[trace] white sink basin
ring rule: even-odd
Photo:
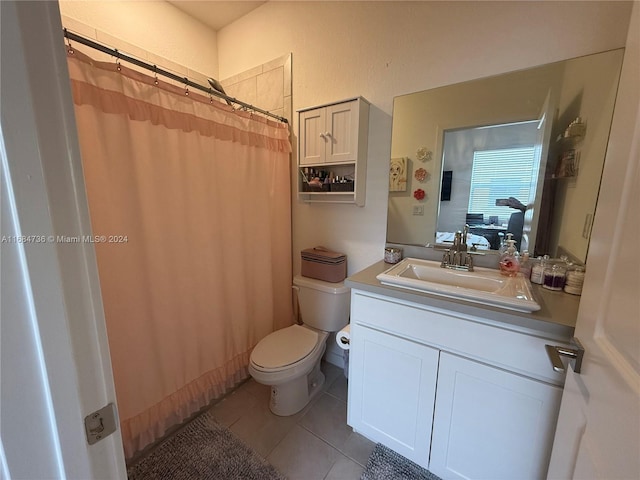
[[[473,272],[440,268],[440,262],[410,258],[405,259],[376,277],[383,284],[464,300],[507,309],[525,312],[531,312],[539,310],[540,306],[533,297],[530,282],[519,274],[514,277],[507,277],[500,274],[498,270],[476,267]]]

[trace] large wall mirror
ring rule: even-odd
[[[394,99],[387,236],[387,243],[423,246],[448,242],[466,224],[470,225],[469,243],[479,250],[496,251],[508,232],[512,234],[520,251],[528,250],[532,255],[568,256],[577,261],[586,262],[592,221],[596,205],[623,56],[623,48],[525,70],[400,96]]]

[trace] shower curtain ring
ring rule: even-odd
[[[71,44],[70,38],[68,37],[68,33],[66,28],[64,28],[64,35],[67,40],[67,52],[69,55],[73,55],[75,52]]]
[[[185,96],[189,96],[188,82],[188,78],[186,77],[184,78],[185,82]]]
[[[154,75],[154,83],[157,87],[159,84],[159,82],[157,74],[157,67],[154,63],[153,67]]]
[[[116,67],[117,71],[121,72],[120,56],[120,52],[116,49],[114,49],[116,56]]]

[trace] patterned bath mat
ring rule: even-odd
[[[128,469],[128,480],[286,480],[286,478],[264,459],[232,434],[229,430],[217,423],[208,411],[194,420],[162,443],[147,456]]]
[[[360,480],[442,480],[427,470],[383,445],[378,443],[370,455],[366,466]]]

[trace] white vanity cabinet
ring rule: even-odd
[[[358,432],[374,441],[382,443],[444,479],[540,479],[546,476],[564,378],[551,368],[544,349],[545,343],[563,343],[528,329],[381,295],[352,288],[351,338],[348,403],[348,423]]]
[[[301,199],[311,202],[316,201],[342,203],[355,203],[363,206],[365,196],[366,164],[368,137],[369,103],[362,96],[334,103],[300,110],[298,110],[299,130],[298,146],[299,194]],[[307,182],[311,180],[309,172],[331,174],[335,177],[350,179],[348,183],[327,184],[318,189],[310,188]]]

